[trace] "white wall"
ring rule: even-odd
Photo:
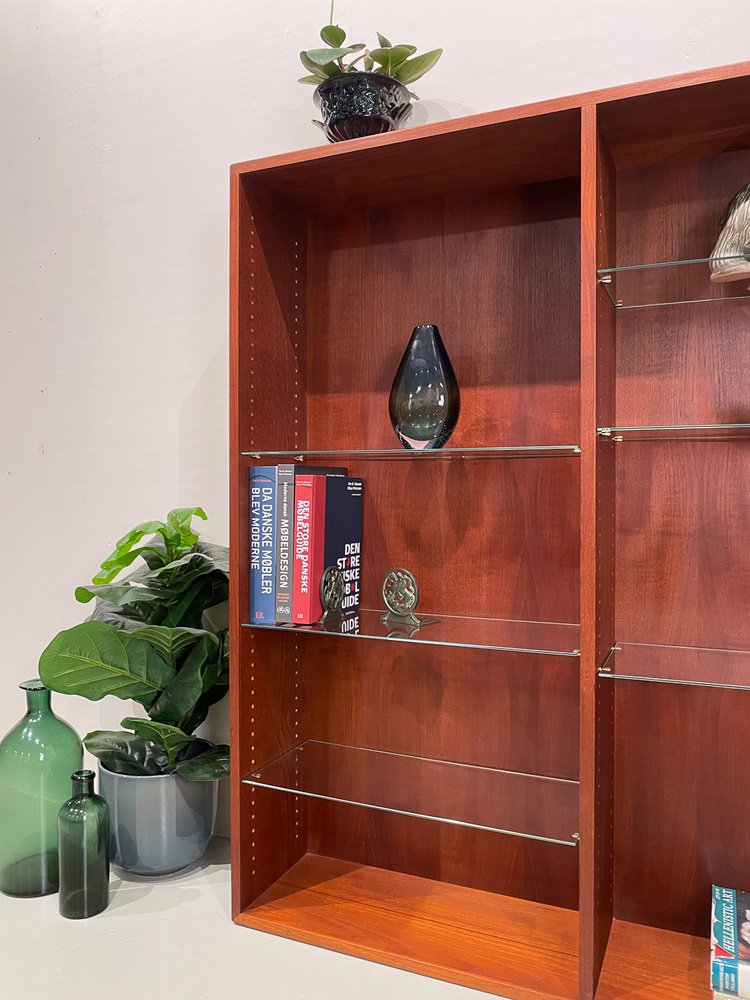
[[[231,162],[320,143],[321,135],[313,126],[312,88],[297,85],[299,49],[313,47],[328,10],[327,0],[219,0],[219,4],[184,0],[1,0],[0,5],[0,425],[2,652],[0,656],[0,734],[20,716],[23,702],[14,684],[36,673],[38,655],[56,631],[82,620],[87,611],[73,600],[74,586],[89,579],[118,536],[141,519],[163,516],[172,506],[202,504],[210,516],[204,537],[221,543],[227,540],[227,378],[228,166]],[[339,0],[336,18],[354,39],[369,42],[376,28],[394,40],[446,49],[441,64],[417,86],[423,101],[414,118],[422,122],[750,58],[749,0],[578,0],[539,0],[532,4],[465,1]],[[128,707],[119,702],[95,704],[57,696],[58,710],[80,730],[116,726]]]

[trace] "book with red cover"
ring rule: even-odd
[[[326,487],[326,474],[300,474],[295,478],[294,507],[294,555],[292,613],[292,623],[297,625],[318,623],[322,615],[322,607],[320,597],[320,583],[324,568]]]

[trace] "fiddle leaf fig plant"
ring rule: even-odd
[[[378,46],[370,49],[363,43],[345,44],[347,37],[345,30],[333,23],[334,5],[332,1],[328,24],[321,29],[320,38],[327,46],[300,52],[300,60],[309,74],[300,78],[299,82],[317,86],[329,77],[349,73],[374,71],[393,78],[406,85],[415,82],[433,68],[442,54],[443,49],[435,49],[418,56],[416,47],[409,44],[393,44],[381,33],[377,32]]]
[[[228,692],[228,633],[226,604],[228,597],[228,552],[225,547],[202,542],[192,528],[193,517],[207,518],[201,507],[170,510],[165,521],[150,521],[137,525],[117,542],[114,551],[104,560],[91,585],[78,587],[74,594],[81,603],[96,602],[90,619],[57,634],[41,655],[38,675],[49,689],[98,701],[107,695],[135,701],[145,709],[147,719],[127,717],[120,721],[124,731],[95,731],[85,736],[84,745],[108,770],[128,775],[178,774],[190,780],[213,780],[229,774],[229,747],[224,745],[214,746],[194,734],[212,706]],[[118,581],[119,574],[140,558],[142,565]]]

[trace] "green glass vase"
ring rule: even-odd
[[[82,767],[82,746],[74,730],[51,711],[50,691],[36,678],[19,685],[26,692],[27,712],[20,722],[5,736],[0,745],[0,891],[9,895],[26,897],[46,895],[58,890],[57,813],[69,795],[70,775]]]
[[[72,797],[61,807],[58,818],[59,870],[60,874],[59,897],[59,912],[63,917],[74,919],[91,917],[103,911],[109,904],[109,860],[110,818],[108,803],[94,792],[94,771],[82,770],[72,774]]]

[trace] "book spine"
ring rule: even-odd
[[[714,885],[712,889],[712,906],[711,939],[712,947],[717,950],[718,955],[732,959],[738,957],[738,930],[737,907],[737,895],[735,890]]]
[[[275,480],[275,469],[271,467],[250,467],[250,619],[251,623],[273,623],[275,619],[274,587],[275,583],[275,557],[274,518],[276,485]]]
[[[293,465],[285,464],[277,466],[276,517],[276,621],[282,623],[292,623],[292,602],[294,507],[295,470]]]
[[[295,515],[292,614],[293,624],[312,624],[320,620],[322,613],[320,597],[320,581],[323,571],[325,524],[325,505],[326,477],[322,475],[298,476],[295,483]]]
[[[750,963],[737,959],[717,957],[714,953],[711,964],[711,988],[718,993],[744,998],[750,1000]]]

